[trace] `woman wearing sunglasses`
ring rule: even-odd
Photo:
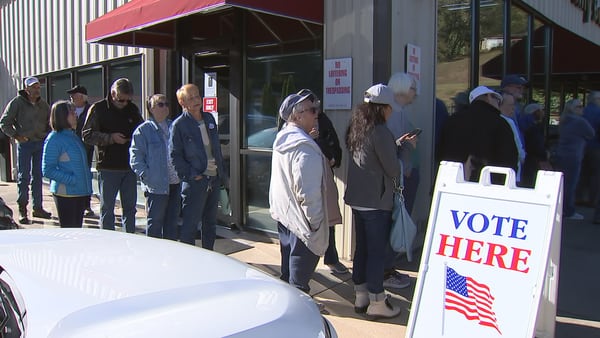
[[[146,200],[147,226],[146,232],[147,236],[177,240],[177,221],[180,210],[181,198],[180,181],[176,173],[168,152],[169,132],[171,124],[169,117],[169,105],[164,94],[156,94],[147,99],[147,107],[150,117],[134,131],[130,149],[130,166],[140,179]]]

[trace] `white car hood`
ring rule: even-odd
[[[322,337],[323,332],[309,328],[323,328],[322,318],[309,296],[241,262],[220,254],[176,242],[111,231],[91,229],[32,229],[0,231],[0,266],[12,277],[24,301],[27,312],[27,337],[114,337],[169,336],[220,337],[232,335],[242,337],[257,337],[278,334],[282,322],[286,323],[288,337]]]

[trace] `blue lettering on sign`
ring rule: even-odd
[[[481,233],[486,232],[490,227],[491,223],[493,228],[495,224],[495,230],[493,231],[493,235],[498,236],[507,236],[503,233],[504,225],[510,228],[510,234],[506,235],[510,238],[525,240],[527,236],[525,233],[525,226],[528,222],[527,220],[495,215],[489,216],[483,213],[473,213],[466,211],[451,210],[453,221],[455,228],[457,231],[466,220],[466,226],[472,233]]]

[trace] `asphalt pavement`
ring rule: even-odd
[[[562,227],[562,238],[557,311],[555,337],[573,338],[600,337],[600,244],[600,226],[592,223],[593,208],[580,208],[577,210],[587,218],[583,221],[564,221]],[[400,305],[403,310],[400,316],[393,319],[376,321],[368,321],[361,315],[355,313],[353,307],[354,293],[350,274],[333,275],[321,262],[310,285],[313,297],[324,304],[329,314],[325,316],[332,322],[340,337],[404,337],[418,271],[420,254],[416,253],[417,258],[415,262],[400,261],[398,265],[399,271],[411,276],[412,282],[410,287],[399,290],[388,290],[394,303]],[[225,227],[219,227],[215,250],[251,265],[276,277],[279,273],[279,248],[277,239],[267,234],[243,230],[231,230]],[[58,227],[58,219],[52,198],[48,191],[48,186],[44,184],[44,208],[53,214],[50,220],[32,218],[32,224],[22,226],[28,228]],[[16,190],[16,183],[0,182],[0,195],[14,212],[17,221]],[[146,222],[144,208],[139,208],[136,216],[139,235],[143,235]],[[97,217],[85,217],[84,227],[99,228]],[[98,214],[99,204],[97,199],[92,198],[92,209]],[[351,267],[351,262],[343,261],[346,266]],[[114,214],[121,215],[118,207]],[[119,226],[116,231],[124,231]]]

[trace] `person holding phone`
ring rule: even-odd
[[[128,233],[135,233],[135,218],[137,198],[137,176],[129,166],[129,148],[132,135],[134,131],[143,121],[138,107],[131,101],[133,94],[133,85],[127,78],[120,78],[113,82],[109,93],[106,98],[93,104],[90,108],[82,130],[83,141],[87,144],[98,146],[98,158],[96,166],[98,173],[98,182],[100,190],[100,200],[101,204],[100,221],[103,229],[115,230],[115,219],[114,210],[117,192],[119,192],[123,213],[122,217],[125,228]]]
[[[403,174],[405,206],[408,212],[411,213],[413,209],[419,182],[419,163],[417,149],[417,145],[418,135],[423,131],[419,128],[415,128],[408,119],[404,108],[413,102],[417,94],[417,82],[415,78],[408,74],[399,72],[392,75],[388,82],[388,86],[392,90],[394,97],[394,101],[392,104],[392,114],[386,122],[387,127],[392,133],[398,147],[397,156],[403,167]],[[388,244],[386,256],[384,279],[384,287],[394,289],[407,288],[410,284],[410,276],[397,272],[394,268],[396,254]]]

